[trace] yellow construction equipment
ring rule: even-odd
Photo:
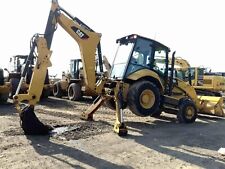
[[[225,92],[225,77],[221,75],[215,74],[211,72],[206,72],[206,70],[205,68],[193,67],[195,68],[191,67],[193,68],[189,68],[190,76],[192,84],[195,88],[196,89],[198,94],[201,95],[206,95],[217,96],[221,97],[222,96],[221,93]]]
[[[71,59],[70,62],[70,71],[66,73],[64,71],[62,74],[62,79],[54,83],[53,94],[56,97],[60,98],[63,96],[68,96],[69,99],[75,101],[81,100],[82,96],[92,96],[93,100],[94,99],[97,97],[96,93],[88,93],[88,91],[86,91],[85,83],[84,79],[83,68],[81,59]],[[110,70],[111,69],[110,64],[105,56],[103,56],[103,62],[99,64],[103,64],[105,67],[106,71],[102,72],[99,72],[98,69],[101,66],[98,64],[98,60],[96,60],[96,66],[95,71],[97,80],[99,77],[97,76],[102,76],[102,73],[104,73],[107,77]]]
[[[7,102],[9,95],[10,88],[10,84],[7,82],[5,82],[4,71],[1,67],[0,70],[0,103],[4,103]]]
[[[28,57],[28,55],[16,55],[10,58],[9,66],[10,65],[8,69],[5,68],[5,69],[8,73],[8,77],[7,77],[6,81],[10,83],[10,89],[9,96],[11,99],[16,92],[21,76],[22,70],[24,69],[25,63]],[[27,74],[23,81],[19,92],[22,93],[27,93],[27,89],[28,89],[32,74],[32,70],[34,66],[35,62],[35,56],[33,56],[31,60],[30,58],[30,62],[28,68]],[[47,73],[44,86],[42,93],[41,98],[47,98],[50,94],[51,90],[53,87],[53,85],[50,85],[50,81],[49,78],[48,73]]]
[[[37,34],[32,42],[31,54],[36,49],[38,54],[36,64],[34,68],[29,89],[27,94],[16,94],[14,98],[17,108],[20,112],[21,123],[25,134],[47,134],[51,128],[39,121],[34,112],[34,107],[39,100],[44,83],[45,76],[47,71],[47,67],[51,66],[50,59],[52,52],[50,49],[53,36],[57,24],[63,27],[70,36],[74,38],[79,45],[81,56],[85,86],[86,90],[99,96],[82,116],[83,119],[89,120],[93,120],[93,115],[100,106],[106,102],[110,102],[116,111],[116,118],[114,126],[114,131],[122,136],[127,135],[127,129],[124,120],[123,110],[127,107],[135,114],[139,116],[146,116],[159,114],[163,111],[169,112],[174,111],[180,123],[193,123],[197,117],[197,113],[203,111],[219,111],[219,108],[216,108],[217,102],[215,106],[207,107],[211,102],[207,99],[198,98],[194,88],[185,82],[177,78],[174,78],[174,70],[175,52],[173,53],[171,65],[169,63],[169,55],[170,49],[166,46],[154,40],[134,34],[117,39],[118,47],[109,78],[106,74],[96,75],[95,64],[96,66],[96,51],[100,64],[102,60],[100,40],[101,34],[95,32],[89,27],[77,18],[71,15],[59,5],[57,0],[52,0],[52,5],[44,35]],[[19,103],[25,100],[28,101],[28,106],[22,110]],[[25,68],[23,75],[27,72]]]
[[[205,69],[207,68],[199,67],[191,67],[188,61],[180,57],[179,57],[175,59],[176,71],[176,76],[183,80],[188,81],[196,90],[197,94],[202,95],[217,96],[221,96],[221,92],[225,92],[225,77],[218,73],[209,72]]]
[[[34,113],[34,105],[38,102],[40,98],[40,94],[43,88],[45,78],[47,71],[47,67],[51,66],[50,58],[52,53],[50,49],[54,33],[58,24],[67,31],[66,32],[76,40],[79,46],[83,65],[83,70],[85,86],[85,91],[91,95],[96,95],[102,92],[103,85],[96,85],[96,74],[95,70],[96,60],[95,62],[96,54],[96,47],[97,49],[98,60],[100,68],[100,72],[103,72],[100,40],[101,34],[95,32],[85,24],[77,18],[68,13],[67,11],[60,7],[57,0],[53,0],[49,16],[44,35],[39,34],[35,34],[32,39],[31,46],[31,50],[26,63],[17,91],[14,97],[14,100],[20,113],[21,123],[25,133],[28,134],[34,134],[47,133],[49,130],[48,126],[45,125],[38,120]],[[37,58],[36,62],[27,94],[18,94],[23,81],[27,73],[28,67],[34,54],[33,53],[37,51]],[[22,110],[18,103],[25,100],[28,101],[28,107],[26,107]],[[104,78],[104,74],[102,74],[101,80],[105,79]]]
[[[81,59],[74,59],[70,60],[70,72],[65,73],[64,71],[62,74],[62,78],[58,81],[54,83],[53,94],[56,97],[60,98],[63,96],[69,96],[67,97],[71,100],[77,101],[75,100],[80,100],[83,95],[87,95],[85,92],[85,88],[82,88],[83,85],[84,87],[84,83],[82,67],[82,63]]]
[[[9,65],[10,65],[8,69],[4,69],[8,72],[8,76],[7,81],[10,82],[10,91],[9,96],[11,99],[16,92],[19,82],[21,76],[21,72],[26,59],[27,59],[28,55],[16,55],[12,57],[10,57]],[[28,86],[25,81],[21,87],[20,91],[25,93],[28,88]],[[28,77],[30,74],[28,75],[27,76],[27,81],[28,79],[31,80]]]
[[[206,100],[204,103],[207,110],[201,112],[201,113],[215,115],[224,117],[225,115],[222,108],[223,106],[223,99],[220,92],[224,92],[225,90],[225,77],[219,74],[214,73],[206,72],[205,73],[206,69],[201,67],[191,67],[188,61],[178,56],[175,60],[175,66],[176,72],[175,70],[176,77],[183,80],[187,82],[194,87],[199,98]],[[207,111],[210,107],[215,108],[214,111]],[[172,59],[170,57],[169,61],[171,62]],[[210,96],[217,96],[215,97],[208,97]]]

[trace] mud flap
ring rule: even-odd
[[[24,108],[20,114],[21,126],[23,130],[25,135],[45,135],[49,134],[49,133],[53,128],[50,126],[43,124],[37,117],[34,112],[34,107],[32,106],[28,106]]]

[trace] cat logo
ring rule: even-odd
[[[76,34],[82,39],[83,36],[84,38],[84,33],[82,32],[78,29],[76,32]]]
[[[71,29],[82,39],[88,39],[89,37],[89,36],[76,27],[74,26],[72,26]]]

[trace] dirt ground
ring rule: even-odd
[[[159,119],[148,117],[137,117],[125,109],[125,120],[129,130],[127,137],[120,137],[112,131],[115,118],[113,111],[104,107],[100,108],[94,116],[95,121],[89,122],[80,120],[80,114],[90,106],[91,101],[87,99],[80,102],[72,102],[65,99],[58,99],[51,97],[36,106],[36,114],[42,122],[49,124],[55,127],[64,127],[65,130],[48,136],[25,136],[20,127],[19,118],[14,108],[13,104],[0,105],[0,168],[4,169],[41,168],[41,169],[48,168],[76,168],[80,169],[89,168],[104,168],[108,169],[121,168],[136,168],[181,169],[192,168],[225,169],[225,156],[218,154],[217,150],[221,147],[225,147],[225,119],[216,117],[202,116],[193,124],[179,124],[176,119],[175,115],[164,113]]]

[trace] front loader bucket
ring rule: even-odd
[[[198,96],[198,97],[200,100],[201,107],[200,109],[200,113],[213,115],[223,117],[225,116],[225,114],[223,110],[223,99],[222,97],[208,96]]]
[[[37,117],[34,112],[34,107],[32,106],[27,106],[29,107],[25,107],[20,114],[21,124],[22,129],[23,129],[25,134],[28,135],[44,135],[49,134],[49,133],[53,128],[50,126],[46,125],[41,122],[40,121]]]

